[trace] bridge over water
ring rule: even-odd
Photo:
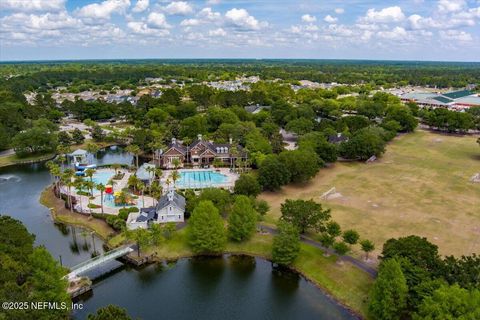
[[[80,274],[92,269],[106,262],[123,256],[133,251],[132,246],[123,246],[107,252],[97,256],[89,260],[83,262],[71,268],[71,272],[64,277],[70,279],[74,279]]]

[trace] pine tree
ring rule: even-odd
[[[223,220],[219,214],[218,210],[211,201],[201,201],[195,208],[189,221],[189,226],[188,233],[189,243],[195,253],[204,253],[217,254],[222,252],[226,243],[226,234]]]
[[[246,196],[242,195],[243,196],[237,196],[228,220],[229,224],[228,229],[229,236],[232,240],[237,241],[242,241],[250,238],[255,230],[256,222],[257,218],[257,214],[253,207],[250,199]]]

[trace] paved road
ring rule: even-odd
[[[11,155],[13,155],[15,153],[13,149],[7,149],[9,150],[0,151],[0,157],[5,157]]]
[[[339,256],[340,260],[347,261],[364,271],[371,275],[374,279],[377,275],[377,270],[364,262],[360,260],[353,257],[347,255],[341,256],[336,253],[333,249],[322,246],[320,243],[305,236],[301,235],[300,237],[302,242],[310,245],[320,249],[325,252],[329,254]],[[278,231],[274,228],[263,225],[260,225],[261,230],[266,231],[272,234],[276,234]]]

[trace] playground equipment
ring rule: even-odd
[[[105,187],[105,191],[106,195],[105,200],[109,200],[112,201],[114,200],[113,191],[113,186],[111,185],[106,185]]]
[[[84,176],[85,174],[85,170],[90,169],[95,169],[97,168],[96,164],[92,164],[90,165],[86,164],[82,164],[77,162],[76,164],[75,162],[75,166],[76,172],[74,173],[78,176]]]

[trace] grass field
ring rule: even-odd
[[[414,234],[427,237],[430,241],[438,245],[442,254],[462,255],[480,252],[480,184],[470,182],[470,178],[476,173],[480,172],[480,148],[476,142],[477,137],[468,136],[464,137],[443,135],[424,131],[419,131],[397,138],[387,146],[387,151],[381,159],[372,164],[356,163],[337,163],[330,168],[322,169],[312,181],[306,184],[286,186],[280,193],[262,193],[261,198],[269,202],[272,208],[266,219],[266,223],[273,223],[280,216],[280,204],[287,198],[313,199],[332,209],[332,217],[341,224],[344,229],[353,228],[359,231],[362,237],[370,239],[377,245],[374,255],[379,253],[384,242],[390,238]],[[330,200],[322,200],[321,195],[333,187],[343,196]],[[356,250],[353,255],[359,255],[360,251]]]
[[[0,157],[0,167],[1,167],[18,164],[32,162],[37,162],[44,161],[50,159],[54,156],[53,152],[52,154],[47,154],[37,155],[19,158],[16,154],[5,156]]]

